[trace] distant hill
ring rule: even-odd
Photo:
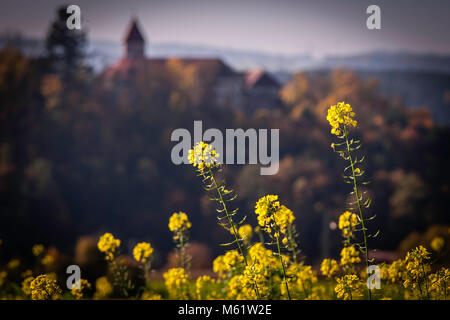
[[[390,98],[401,98],[407,107],[414,108],[426,107],[431,111],[431,115],[435,122],[441,125],[450,125],[450,73],[444,73],[435,71],[411,70],[403,70],[399,69],[395,70],[354,70],[362,79],[378,79],[378,92]],[[306,71],[307,76],[312,76],[315,74],[320,73],[325,75],[331,71],[331,69],[324,69],[320,70]],[[286,79],[291,76],[285,73],[277,74],[277,79]]]
[[[421,54],[405,52],[374,52],[344,56],[327,56],[320,59],[307,55],[285,55],[251,51],[177,43],[148,43],[146,50],[147,56],[154,57],[180,56],[185,57],[217,57],[222,59],[237,70],[261,68],[271,72],[285,72],[289,73],[301,70],[331,69],[341,67],[357,70],[383,71],[388,70],[402,70],[429,71],[443,73],[450,73],[450,55]],[[95,70],[101,70],[119,59],[122,55],[122,44],[114,42],[93,40],[89,42],[88,49],[89,63],[93,65]],[[21,37],[19,38],[0,36],[0,47],[9,42],[21,47],[27,53],[31,55],[38,55],[44,53],[44,46],[42,41],[38,39]]]
[[[170,43],[150,43],[145,50],[149,57],[165,57],[169,56],[190,57],[219,57],[236,70],[244,70],[260,68],[270,72],[283,84],[289,80],[294,72],[305,70],[309,72],[320,72],[342,67],[354,70],[363,78],[376,78],[380,80],[379,89],[381,94],[385,94],[389,97],[403,97],[408,107],[429,107],[435,120],[442,124],[450,125],[450,55],[444,56],[429,54],[421,54],[402,52],[375,52],[346,56],[330,56],[319,59],[306,55],[291,56],[204,46]],[[95,71],[100,71],[121,58],[123,54],[121,44],[107,41],[90,41],[88,48],[88,63],[93,66]],[[19,47],[26,53],[33,56],[44,54],[43,42],[37,39],[21,38],[16,39],[12,38],[5,39],[0,37],[0,48],[7,42],[12,43]]]
[[[222,48],[171,43],[150,43],[146,48],[147,55],[154,57],[180,56],[185,57],[218,57],[237,70],[261,68],[271,72],[294,72],[300,70],[324,69],[342,67],[357,70],[411,70],[430,71],[444,73],[450,73],[450,55],[444,56],[429,54],[420,54],[404,52],[374,52],[363,54],[344,56],[329,56],[319,59],[306,55],[281,55],[251,51],[237,50]],[[109,64],[122,57],[122,48],[120,44],[103,41],[93,41],[89,49],[92,54],[92,60],[98,67],[103,64]]]

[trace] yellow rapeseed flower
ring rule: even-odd
[[[447,299],[447,297],[450,293],[450,270],[446,268],[442,268],[435,273],[429,275],[430,286],[430,290],[435,298],[438,299]]]
[[[203,171],[206,168],[217,166],[219,163],[219,155],[212,147],[212,146],[202,141],[196,144],[189,152],[188,158],[190,163],[195,167],[197,167],[199,171]]]
[[[340,230],[342,230],[344,237],[348,237],[348,236],[352,237],[354,228],[358,223],[358,219],[356,214],[347,211],[340,215],[339,220],[338,226]]]
[[[99,240],[97,245],[99,250],[104,253],[106,254],[106,259],[109,260],[113,260],[114,258],[114,254],[116,250],[120,245],[121,241],[119,239],[115,239],[113,235],[110,233],[105,233],[105,234],[101,236]]]
[[[26,278],[25,278],[22,283],[22,291],[27,297],[31,296],[31,283],[34,279],[35,278],[31,276]]]
[[[239,228],[238,233],[241,238],[243,241],[247,241],[250,240],[253,234],[253,231],[251,225],[247,224],[243,225]]]
[[[112,285],[106,276],[104,276],[97,279],[95,284],[96,290],[95,294],[95,298],[101,298],[99,299],[105,298],[109,296],[113,293],[113,287]]]
[[[30,284],[31,298],[34,300],[46,300],[59,298],[62,292],[58,285],[56,280],[51,276],[47,274],[43,274],[35,278]]]
[[[20,260],[18,259],[11,259],[8,263],[7,265],[8,269],[12,270],[15,269],[20,266]]]
[[[295,217],[292,211],[279,203],[277,195],[268,195],[264,196],[258,200],[255,206],[255,212],[257,216],[259,226],[263,227],[267,233],[271,234],[274,227],[278,227],[281,234],[285,234],[288,226],[294,222]],[[274,236],[277,237],[281,236],[275,231]]]
[[[72,288],[71,293],[75,298],[75,299],[80,300],[84,298],[86,298],[88,292],[91,288],[91,284],[85,279],[80,279],[78,283]]]
[[[337,274],[340,271],[339,266],[336,260],[332,259],[324,259],[321,264],[321,265],[320,269],[322,274],[327,277],[330,278]]]
[[[143,263],[145,263],[148,261],[154,250],[151,246],[151,244],[146,242],[141,242],[136,245],[133,250],[133,255],[136,261]]]
[[[163,274],[164,281],[165,279],[165,284],[171,298],[178,299],[188,299],[188,294],[189,276],[184,268],[172,268]]]
[[[206,275],[205,275],[198,277],[196,281],[196,291],[197,299],[201,300],[206,299],[211,299],[215,298],[216,293],[214,289],[211,287],[215,284],[215,280],[210,277]]]
[[[336,279],[337,283],[336,287],[334,289],[336,293],[338,298],[342,298],[345,300],[351,300],[360,297],[362,294],[362,290],[364,286],[360,280],[357,275],[346,275]]]
[[[48,254],[47,254],[42,258],[41,263],[46,266],[51,266],[54,262],[54,257],[52,255]]]
[[[32,247],[32,251],[33,255],[37,257],[41,255],[44,251],[44,246],[41,244],[37,244]]]
[[[341,257],[340,264],[343,266],[348,266],[357,263],[361,262],[360,255],[359,257],[359,252],[356,250],[354,246],[347,246],[342,249],[340,255],[341,253]]]
[[[445,244],[445,240],[441,237],[434,237],[431,242],[431,244],[430,244],[432,249],[437,252],[441,251],[441,250]]]
[[[357,121],[353,119],[355,115],[350,105],[340,101],[337,105],[330,106],[328,110],[327,118],[332,128],[331,133],[339,136],[342,132],[342,126],[351,126],[356,127]]]
[[[169,228],[172,232],[177,233],[183,232],[190,228],[191,228],[192,225],[188,218],[187,214],[183,212],[179,212],[177,213],[173,213],[169,220]]]

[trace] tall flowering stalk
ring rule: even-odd
[[[245,217],[240,222],[236,222],[232,219],[237,213],[237,209],[231,210],[228,208],[227,203],[231,202],[237,197],[232,190],[227,190],[224,181],[219,181],[214,174],[222,171],[222,167],[219,161],[219,155],[210,145],[202,141],[194,145],[193,149],[189,150],[189,162],[195,167],[198,174],[202,179],[203,184],[206,191],[215,191],[218,195],[210,199],[219,203],[219,207],[217,208],[219,224],[233,235],[234,240],[224,246],[236,244],[239,252],[242,256],[246,267],[249,266],[243,246],[244,239],[239,235],[238,226],[243,224]],[[253,286],[254,290],[258,299],[260,299],[260,295],[258,289],[258,285],[254,281]]]
[[[134,247],[133,251],[133,255],[136,261],[142,266],[144,273],[144,277],[147,285],[149,285],[150,281],[149,275],[151,266],[151,260],[154,249],[152,247],[150,243],[144,242],[140,242]]]
[[[169,220],[169,229],[174,233],[173,238],[176,243],[177,247],[180,253],[180,260],[181,268],[186,268],[188,262],[185,255],[185,250],[188,243],[188,229],[190,229],[192,225],[188,218],[187,214],[183,212],[179,212],[177,213],[173,213]]]
[[[105,258],[111,265],[114,277],[113,279],[113,283],[116,289],[118,289],[119,293],[125,297],[128,297],[130,291],[133,287],[129,273],[126,267],[123,262],[117,261],[119,259],[116,258],[121,243],[120,239],[116,239],[111,233],[106,233],[100,237],[97,245],[99,250],[105,254]]]
[[[282,206],[278,200],[278,196],[274,195],[268,195],[259,199],[255,207],[255,212],[257,216],[259,226],[261,226],[271,238],[275,240],[278,254],[282,268],[285,287],[289,300],[291,299],[290,291],[286,274],[286,269],[281,252],[281,244],[287,245],[289,247],[293,240],[289,240],[293,234],[289,232],[295,218],[292,211],[283,205]],[[283,238],[281,242],[279,238]],[[295,246],[294,249],[294,256],[295,254]]]
[[[350,127],[357,127],[357,121],[354,119],[355,113],[350,105],[340,101],[338,104],[330,107],[328,111],[327,119],[332,127],[331,132],[344,142],[338,143],[332,143],[331,146],[336,153],[348,163],[344,170],[343,176],[346,183],[351,184],[353,191],[350,193],[355,196],[355,201],[350,203],[350,210],[357,210],[358,214],[358,222],[361,226],[358,228],[352,228],[354,224],[350,224],[350,228],[347,233],[347,245],[350,245],[350,241],[354,231],[361,231],[363,240],[355,245],[364,253],[366,267],[368,268],[369,264],[368,249],[368,237],[375,237],[376,235],[369,235],[366,226],[366,222],[373,219],[375,216],[369,218],[365,218],[364,213],[364,208],[369,208],[371,201],[368,197],[364,201],[364,193],[360,192],[359,185],[368,183],[360,180],[364,173],[358,166],[364,162],[364,157],[359,158],[353,153],[362,147],[359,140],[350,139],[349,133]],[[371,299],[371,293],[369,288],[368,291],[369,299]]]

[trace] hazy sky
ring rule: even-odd
[[[149,42],[173,42],[203,45],[286,54],[312,54],[318,56],[330,54],[342,54],[380,50],[404,50],[450,54],[450,0],[389,0],[385,1],[363,0],[184,0],[112,0],[108,1],[92,0],[78,0],[69,3],[81,6],[83,25],[91,39],[120,41],[131,17],[137,15]],[[20,30],[24,35],[43,36],[55,14],[55,7],[69,2],[57,0],[41,0],[37,1],[23,0],[0,0],[0,31],[11,30]],[[366,25],[366,8],[371,4],[378,4],[381,8],[382,30],[367,30]]]

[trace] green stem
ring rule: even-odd
[[[180,238],[179,236],[180,242],[180,252],[181,268],[185,269],[185,261],[184,257],[185,253],[185,247],[183,235],[183,232],[180,232]]]
[[[344,126],[344,132],[346,144],[347,148],[348,158],[349,159],[352,171],[353,187],[358,207],[360,220],[361,220],[361,224],[363,233],[364,243],[364,248],[366,267],[368,271],[369,264],[368,253],[367,238],[366,231],[362,209],[362,208],[359,196],[354,166],[353,161],[351,154],[350,146],[348,138],[348,133],[347,128],[348,127]],[[369,296],[370,301],[371,299],[371,292],[369,288],[367,288]]]
[[[281,265],[282,265],[283,274],[284,278],[285,285],[287,292],[289,300],[291,300],[291,298],[287,281],[287,279],[284,264],[281,253],[279,237],[279,235],[276,236],[276,237],[278,252],[279,257]],[[280,231],[278,230],[277,230],[278,232]]]
[[[243,258],[246,266],[248,266],[247,258],[246,257],[240,244],[236,227],[232,220],[227,208],[225,200],[223,198],[222,192],[221,192],[218,184],[215,178],[212,170],[211,167],[208,167],[209,173],[216,189],[218,193],[220,201],[226,214],[229,223],[232,229],[239,251]],[[256,283],[254,285],[256,294],[258,299],[261,299],[259,293],[258,287]]]
[[[430,299],[430,293],[428,287],[426,275],[423,263],[421,264],[422,268],[423,274],[424,279],[425,287],[427,293],[427,297],[429,301]]]
[[[288,228],[288,235],[291,249],[293,256],[293,258],[296,265],[298,263],[297,258],[297,253],[295,249],[295,244],[294,240],[292,236],[292,229],[291,231],[292,226],[291,224]]]

